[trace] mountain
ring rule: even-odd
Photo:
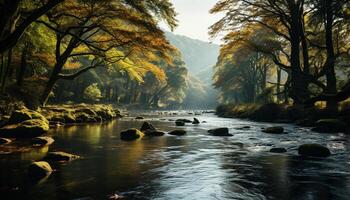
[[[166,35],[169,41],[181,51],[183,59],[186,64],[190,74],[196,76],[200,74],[203,76],[203,74],[208,75],[212,75],[213,71],[213,67],[216,63],[219,54],[220,46],[215,44],[210,43],[180,35],[177,35],[170,32],[166,32]]]
[[[183,104],[184,108],[189,109],[210,109],[215,108],[217,102],[216,98],[217,96],[217,92],[212,86],[213,67],[216,63],[217,59],[219,55],[220,46],[215,44],[210,43],[180,35],[177,35],[170,32],[166,32],[166,36],[170,42],[172,44],[180,50],[183,59],[189,72],[188,82],[189,88],[187,92],[187,97]]]

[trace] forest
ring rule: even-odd
[[[350,124],[350,0],[0,0],[0,185],[1,199],[43,199],[62,200],[126,199],[137,200],[154,199],[263,200],[350,199],[350,164],[349,160]]]

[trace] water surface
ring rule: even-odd
[[[350,165],[349,138],[340,134],[331,135],[314,133],[307,129],[290,125],[282,124],[288,133],[284,135],[270,135],[261,132],[261,128],[272,124],[260,123],[242,120],[218,118],[212,114],[205,114],[195,117],[207,122],[199,125],[188,125],[182,128],[188,132],[187,136],[180,137],[167,135],[155,138],[146,138],[137,141],[127,142],[119,140],[119,134],[122,130],[130,128],[139,128],[144,121],[150,121],[153,125],[162,130],[167,131],[178,129],[172,120],[179,118],[186,118],[191,119],[192,115],[165,116],[147,115],[145,120],[133,120],[131,117],[104,124],[64,127],[53,130],[49,133],[56,141],[52,146],[21,154],[0,156],[0,190],[4,199],[108,199],[109,195],[116,193],[124,196],[128,199],[136,199],[173,200],[182,199],[191,200],[262,199],[299,199],[312,200],[335,199],[346,200],[350,199]],[[55,172],[45,179],[34,183],[26,174],[26,168],[30,162],[41,159],[49,151],[64,151],[82,156],[82,158],[68,163],[54,164]],[[328,146],[332,152],[332,156],[325,159],[303,159],[297,156],[297,146],[306,143],[318,143]],[[209,136],[207,130],[216,127],[229,127],[233,137],[225,138]],[[285,147],[289,152],[282,154],[268,153],[272,147]],[[239,130],[244,126],[251,126],[249,130]]]

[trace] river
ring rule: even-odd
[[[299,199],[312,200],[335,199],[346,200],[350,199],[350,164],[349,137],[340,134],[336,135],[314,133],[308,129],[286,124],[281,124],[289,134],[281,135],[272,135],[261,132],[261,128],[272,125],[267,123],[259,123],[245,120],[220,118],[212,114],[205,114],[195,117],[207,122],[199,125],[188,125],[182,128],[189,133],[185,136],[172,136],[168,135],[129,142],[121,141],[119,135],[120,131],[130,128],[139,128],[144,121],[148,121],[161,130],[167,131],[178,129],[172,120],[179,118],[193,119],[193,115],[179,112],[178,115],[157,115],[156,111],[146,114],[145,120],[134,120],[133,116],[103,124],[64,127],[51,130],[49,134],[55,139],[55,143],[51,146],[20,154],[0,156],[0,183],[1,199],[69,199],[107,199],[111,195],[115,193],[122,195],[127,199],[137,200],[142,199],[165,200],[218,200],[234,199],[255,200],[274,199],[278,200]],[[30,162],[41,159],[49,151],[64,151],[82,156],[82,158],[68,163],[54,164],[55,172],[45,179],[35,183],[31,182],[26,174],[26,169]],[[333,155],[324,159],[304,159],[298,156],[297,151],[298,146],[305,143],[319,143],[329,147]],[[215,127],[228,127],[233,137],[216,137],[208,135],[207,130]],[[268,152],[273,147],[283,147],[287,149],[287,153],[279,154]],[[239,129],[244,126],[250,126],[250,129]]]

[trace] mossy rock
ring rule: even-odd
[[[20,109],[22,110],[17,110],[12,113],[10,118],[8,122],[10,124],[17,124],[28,120],[37,119],[45,122],[48,123],[48,121],[43,115],[38,112],[32,110],[26,109]]]
[[[319,144],[302,144],[298,149],[298,154],[302,156],[313,157],[327,157],[331,155],[331,154],[330,150],[326,147]]]
[[[41,178],[46,176],[53,172],[53,170],[50,165],[49,163],[42,161],[38,162],[35,162],[31,164],[28,168],[28,173],[31,178]]]
[[[269,127],[262,130],[262,132],[272,134],[283,134],[284,132],[284,128],[279,126],[274,126],[276,127]]]
[[[32,144],[36,146],[41,146],[50,145],[54,143],[54,139],[50,137],[37,137],[32,140]]]
[[[188,133],[184,130],[174,130],[168,133],[169,135],[182,136],[187,134]]]
[[[71,112],[64,112],[62,118],[63,116],[64,122],[65,123],[69,124],[74,123],[76,122],[76,118],[74,114]]]
[[[136,140],[143,137],[144,135],[144,133],[137,129],[131,129],[124,131],[120,133],[120,136],[121,140],[132,141],[132,140]]]
[[[227,128],[218,128],[214,129],[208,130],[208,132],[210,135],[217,136],[234,136],[231,134],[229,134],[229,129]]]
[[[49,161],[63,162],[70,161],[80,158],[78,155],[71,154],[64,152],[49,152],[44,158],[44,160]]]
[[[317,121],[315,125],[316,126],[313,130],[317,132],[326,133],[330,133],[345,132],[348,128],[345,122],[341,120],[337,119],[322,119],[318,121]]]
[[[1,128],[0,129],[0,137],[11,138],[31,138],[40,136],[45,133],[49,130],[49,125],[47,121],[43,121],[39,119],[32,119],[22,122],[22,123],[7,125]]]

